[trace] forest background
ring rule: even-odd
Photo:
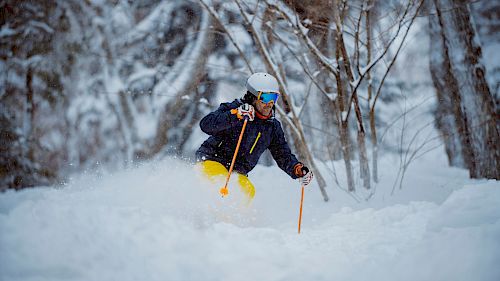
[[[245,80],[252,72],[267,71],[279,79],[282,95],[276,112],[294,152],[316,171],[316,178],[324,200],[329,200],[327,185],[335,185],[352,193],[361,188],[370,192],[379,180],[378,158],[385,154],[395,154],[399,160],[399,173],[393,187],[401,186],[407,169],[427,151],[438,149],[447,155],[449,165],[467,169],[471,178],[500,179],[499,101],[500,57],[497,53],[500,43],[500,4],[496,1],[421,0],[395,1],[358,0],[350,1],[276,1],[272,0],[196,1],[136,1],[116,0],[52,1],[0,1],[0,32],[0,189],[62,184],[73,174],[88,171],[121,169],[146,161],[174,155],[192,162],[194,153],[206,136],[198,128],[199,119],[222,103],[243,96]],[[262,165],[274,165],[269,153],[260,160]]]

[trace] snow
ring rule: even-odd
[[[142,139],[145,139],[153,137],[156,131],[156,123],[151,121],[150,117],[146,115],[142,115],[138,114],[136,117],[136,122],[137,126],[138,134]]]
[[[252,205],[244,207],[236,188],[236,176],[230,180],[230,198],[220,198],[216,191],[223,183],[210,184],[201,179],[192,164],[176,158],[157,160],[119,171],[86,171],[62,185],[0,193],[0,280],[388,280],[500,280],[500,185],[499,181],[469,180],[467,170],[449,167],[442,146],[411,162],[399,189],[399,171],[404,152],[414,149],[421,143],[429,142],[422,151],[436,145],[428,139],[439,134],[432,125],[434,91],[430,82],[428,44],[427,17],[416,21],[383,89],[385,98],[395,101],[377,103],[380,140],[379,181],[369,190],[358,188],[355,193],[348,193],[343,161],[317,162],[326,181],[330,201],[325,203],[316,183],[306,190],[301,235],[296,234],[300,197],[300,186],[276,167],[257,166],[249,175],[258,190]],[[119,90],[151,89],[156,78],[163,79],[154,89],[152,112],[161,108],[189,83],[198,68],[192,61],[203,54],[212,23],[204,12],[200,28],[186,31],[199,35],[187,45],[170,69],[166,65],[135,62],[133,73],[126,77],[119,76],[115,65],[107,64],[101,48],[106,34],[82,30],[81,34],[93,34],[94,42],[89,47],[103,58],[102,70],[110,76],[97,78],[84,74],[86,63],[80,62],[75,69],[82,67],[82,76],[76,75],[73,80],[81,82],[74,93],[91,93],[73,97],[66,115],[84,134],[70,133],[68,164],[76,170],[91,166],[102,166],[99,161],[108,157],[119,163],[120,148],[96,151],[102,158],[94,158],[78,148],[81,138],[94,138],[93,121],[99,120],[104,132],[112,130],[118,116],[109,109],[110,104],[119,104]],[[133,14],[117,6],[100,17],[93,17],[96,24],[108,26],[111,21],[129,31],[109,42],[127,49],[140,44],[152,33],[164,30],[177,4],[171,1],[160,1],[135,27],[131,28]],[[207,58],[206,66],[211,79],[217,83],[215,96],[199,98],[200,108],[214,109],[221,103],[240,98],[245,91],[244,83],[249,73],[239,60],[231,61],[223,49]],[[301,67],[291,61],[284,65],[288,80],[286,85],[297,102],[291,105],[295,112],[301,112],[304,96],[310,91],[302,79]],[[252,48],[255,43],[242,26],[233,22],[227,26],[235,40],[259,72],[265,66]],[[146,114],[134,113],[135,130],[140,139],[153,139],[158,119],[146,110]],[[491,41],[482,48],[491,82],[495,86],[498,42]],[[184,155],[192,155],[206,137],[197,124],[184,146]],[[8,71],[6,78],[10,84],[23,89],[25,76]],[[45,146],[60,147],[65,138],[47,132]],[[95,134],[109,144],[120,146],[124,140],[115,134]],[[306,44],[312,44],[307,28],[298,21],[297,35],[303,35]],[[335,69],[336,61],[314,49],[319,60]],[[0,39],[18,32],[6,23],[0,30]],[[37,55],[25,60],[12,61],[23,66],[45,60]],[[306,131],[309,146],[322,146],[322,142]],[[295,45],[298,38],[277,30],[290,45]],[[361,187],[358,162],[353,161],[356,186]],[[91,88],[93,79],[105,81],[105,90]],[[282,1],[269,0],[289,15],[293,15]],[[234,3],[222,1],[221,7],[230,6],[226,11],[239,13]],[[33,23],[38,30],[53,32],[49,25]],[[260,30],[261,20],[255,13],[254,25]],[[320,112],[322,104],[316,102],[312,112]],[[115,53],[124,59],[135,52]],[[230,22],[229,15],[219,12],[224,22]],[[92,0],[93,5],[104,6],[106,1]],[[80,19],[66,9],[73,23]],[[310,123],[318,127],[317,116],[313,115]],[[302,52],[304,62],[311,64],[309,56]],[[225,47],[235,53],[234,45],[227,43]],[[397,86],[400,81],[407,81],[400,90]],[[179,127],[171,130],[169,134],[178,133]],[[266,49],[267,56],[277,49]],[[347,112],[341,112],[343,120],[347,119]],[[337,93],[326,94],[333,100]],[[401,157],[388,151],[402,152]],[[308,27],[310,19],[301,22]],[[361,68],[362,74],[371,66]],[[71,24],[76,31],[79,24]]]
[[[8,24],[4,24],[0,29],[0,38],[5,37],[7,37],[16,34],[16,31],[14,29],[10,28]]]
[[[31,20],[28,24],[35,27],[39,28],[48,33],[52,33],[55,31],[51,27],[44,23],[39,21]]]
[[[114,173],[91,172],[78,176],[64,186],[29,189],[18,192],[8,191],[0,195],[0,280],[499,280],[500,270],[497,266],[500,254],[500,185],[498,181],[468,180],[466,170],[447,168],[440,153],[430,153],[413,165],[402,189],[389,196],[396,167],[390,155],[381,160],[381,181],[371,199],[356,201],[344,191],[332,184],[327,189],[332,200],[325,204],[316,186],[306,189],[301,235],[296,233],[300,191],[299,185],[276,167],[258,166],[249,176],[258,189],[253,204],[247,207],[240,204],[234,176],[230,183],[230,197],[221,199],[217,194],[218,184],[213,185],[200,178],[194,166],[179,159],[169,158]]]
[[[348,112],[348,111],[342,111],[341,113],[341,117],[343,121],[346,121],[347,119],[348,114],[347,116]]]
[[[244,26],[234,24],[230,24],[226,26],[226,27],[230,35],[235,41],[239,46],[251,46],[253,42],[250,36],[248,36],[248,32],[242,27]],[[233,45],[230,45],[230,48],[233,48]]]

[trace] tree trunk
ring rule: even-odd
[[[445,146],[445,150],[448,157],[448,161],[450,165],[458,167],[465,167],[469,168],[472,158],[469,152],[466,154],[462,144],[467,142],[465,131],[465,125],[462,119],[457,117],[462,115],[462,111],[459,102],[453,102],[460,99],[458,83],[452,72],[450,59],[448,54],[449,50],[444,43],[445,39],[440,31],[442,24],[442,18],[438,10],[437,16],[430,16],[430,29],[431,43],[430,50],[431,54],[430,63],[431,76],[435,87],[438,101],[435,115],[437,128],[440,130]]]
[[[198,38],[193,42],[191,47],[186,47],[183,52],[190,52],[187,54],[191,62],[188,66],[183,66],[186,63],[182,61],[176,62],[182,65],[180,72],[170,83],[175,85],[170,85],[176,92],[171,91],[165,95],[175,94],[175,98],[169,101],[164,107],[160,115],[153,146],[147,156],[152,157],[164,149],[169,143],[169,131],[173,128],[184,128],[180,130],[182,135],[187,124],[181,127],[181,122],[192,114],[193,106],[197,107],[197,92],[194,90],[202,80],[205,74],[205,65],[211,50],[213,37],[210,28],[212,20],[210,16],[206,10],[200,7],[201,15],[199,21]],[[182,146],[182,139],[171,143],[173,149],[177,149]]]
[[[371,135],[372,151],[372,175],[374,182],[378,183],[378,144],[376,128],[375,119],[375,112],[374,110],[370,110],[369,114]]]
[[[460,164],[461,156],[472,178],[489,178],[500,179],[500,126],[494,103],[485,78],[485,68],[481,62],[482,58],[481,51],[471,18],[468,4],[459,0],[434,0],[436,15],[430,16],[431,36],[431,71],[438,98],[437,124],[442,133],[445,140],[446,149],[451,164]]]
[[[344,116],[347,111],[348,102],[348,98],[346,94],[345,88],[343,84],[343,78],[340,71],[340,66],[338,66],[338,71],[336,75],[337,91],[338,94],[337,99],[338,111],[341,112],[339,132],[344,161],[346,170],[347,182],[349,191],[355,191],[355,186],[353,176],[351,158],[351,151],[352,147],[351,142],[348,119],[347,116]],[[340,49],[338,46],[338,38],[337,40],[336,57],[336,61],[339,62],[340,60]]]
[[[33,79],[33,70],[30,65],[27,70],[26,81],[27,88],[26,105],[26,115],[24,119],[24,126],[25,142],[23,146],[23,151],[27,149],[26,157],[31,161],[34,162],[34,147],[33,128],[35,115],[34,114],[35,106],[34,102]]]
[[[372,176],[375,183],[379,182],[378,181],[378,144],[376,128],[375,115],[375,111],[371,104],[373,98],[373,88],[372,81],[371,72],[372,71],[368,70],[366,77],[368,85],[367,86],[368,103],[369,111],[369,117],[371,138],[372,150]],[[371,18],[372,0],[367,0],[367,7],[370,7],[366,11],[365,29],[366,35],[366,42],[367,60],[366,65],[370,65],[372,58],[372,27]]]
[[[352,86],[346,88],[350,89],[350,96],[352,99],[352,105],[354,108],[357,121],[357,125],[358,135],[357,139],[358,143],[358,151],[360,166],[360,175],[363,180],[364,187],[370,190],[370,175],[368,157],[366,153],[365,130],[364,131],[363,119],[356,89],[352,90]],[[354,77],[349,56],[347,52],[343,35],[342,21],[338,13],[334,12],[334,17],[337,29],[337,47],[341,55],[341,63],[344,67],[344,70],[350,85],[354,81]],[[351,101],[349,100],[346,108],[348,113],[351,107]],[[348,115],[344,121],[348,123]]]
[[[342,121],[341,126],[340,132],[340,136],[342,147],[343,155],[346,171],[348,190],[352,192],[355,191],[355,187],[352,169],[351,158],[351,142],[349,134],[348,124],[346,121]]]

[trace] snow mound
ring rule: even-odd
[[[269,188],[266,193],[258,191],[253,205],[242,208],[236,192],[231,193],[235,199],[220,198],[209,183],[196,176],[196,168],[179,160],[169,159],[106,176],[91,174],[79,177],[63,188],[40,188],[0,194],[0,280],[465,280],[500,280],[500,270],[497,264],[500,258],[500,184],[494,181],[478,181],[453,192],[442,203],[428,202],[413,202],[377,208],[358,209],[345,206],[320,220],[304,219],[301,235],[296,234],[299,192],[293,192],[294,183],[285,176],[274,176],[269,184],[291,190],[289,197],[279,188]],[[308,191],[305,196],[315,203],[306,205],[304,216],[315,213],[315,208],[322,210],[324,204]],[[264,179],[255,176],[254,181],[258,187],[264,184]]]

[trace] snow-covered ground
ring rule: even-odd
[[[469,180],[466,171],[448,167],[440,152],[432,152],[412,164],[401,189],[397,188],[391,197],[397,160],[387,156],[380,160],[381,182],[374,188],[375,192],[367,202],[369,192],[358,190],[356,199],[332,183],[328,188],[331,200],[325,204],[316,185],[305,191],[302,234],[297,234],[300,186],[277,168],[259,166],[249,175],[258,189],[252,206],[241,207],[233,181],[230,187],[230,198],[221,198],[213,191],[219,188],[200,179],[192,165],[176,159],[167,159],[108,175],[90,173],[79,176],[63,187],[38,188],[0,194],[0,280],[390,280],[500,280],[500,185],[499,181]],[[333,183],[333,177],[325,170],[327,180]]]

